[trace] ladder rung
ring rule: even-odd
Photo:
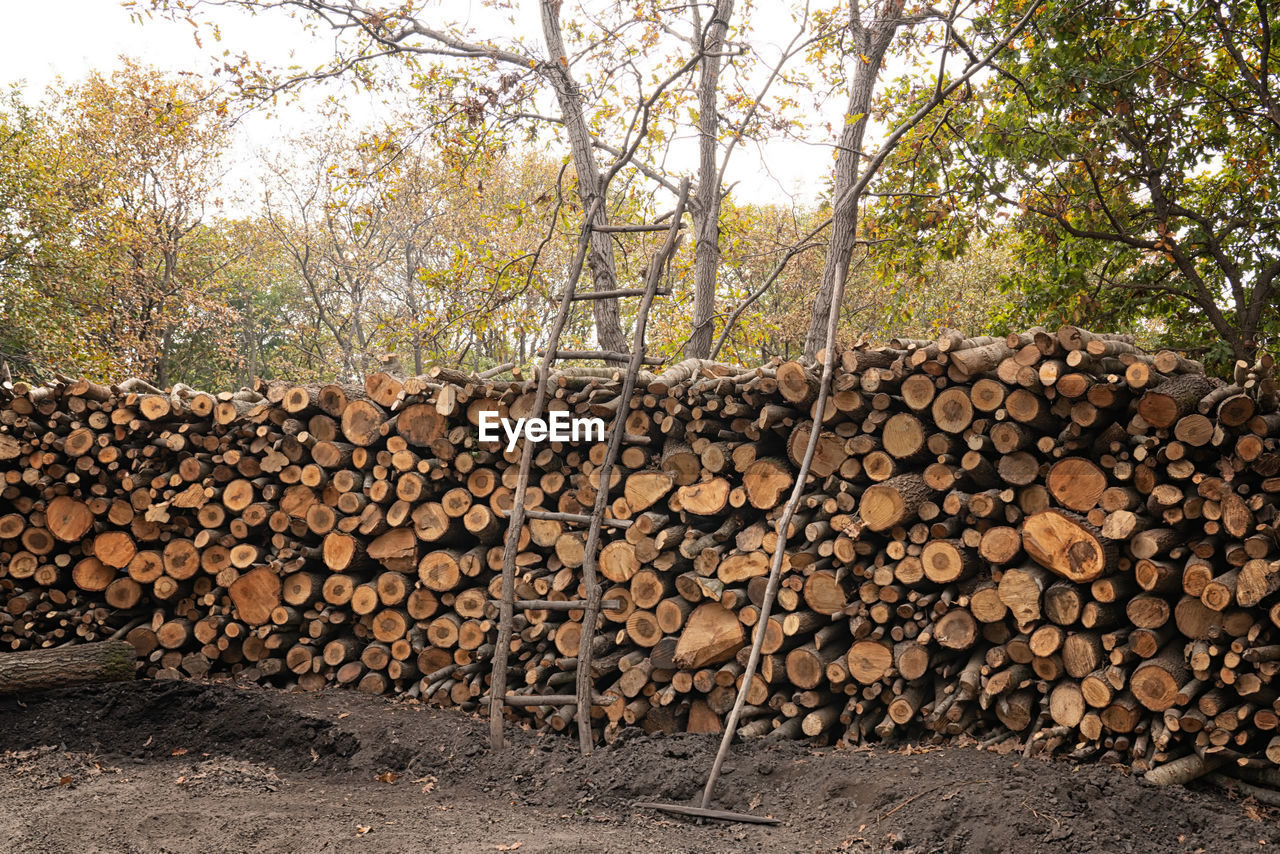
[[[618,233],[641,232],[668,231],[672,228],[670,224],[642,224],[640,225],[592,225],[590,230],[602,233]],[[679,226],[681,228],[685,227],[683,221]]]
[[[652,440],[649,436],[624,433],[622,438],[624,443],[636,445],[644,445],[651,444]],[[607,435],[605,439],[609,438]]]
[[[628,362],[632,359],[632,353],[600,350],[556,350],[553,355],[554,360],[608,360]],[[665,361],[663,357],[646,357],[642,358],[642,364],[655,365],[662,365]]]
[[[561,521],[582,524],[589,524],[592,518],[588,515],[567,513],[556,511],[548,511],[532,509],[525,509],[525,516],[530,518],[557,521]],[[632,524],[632,520],[606,518],[601,519],[601,525],[619,528],[627,528]]]
[[[514,607],[520,609],[532,609],[561,610],[565,611],[582,609],[587,606],[586,600],[553,600],[531,599],[518,599],[513,601]],[[626,603],[622,600],[614,599],[610,599],[601,601],[600,606],[601,610],[618,609],[625,607]],[[493,599],[489,602],[497,605],[501,604],[501,599]]]
[[[633,297],[642,296],[646,293],[646,289],[616,289],[609,290],[575,293],[572,300],[597,300],[624,297]],[[655,295],[662,296],[669,295],[673,292],[668,288],[659,288],[654,291]],[[563,298],[563,294],[558,294],[553,298],[557,301]]]
[[[538,695],[516,695],[508,694],[503,700],[504,704],[514,706],[555,705],[576,704],[578,697],[572,694]],[[617,698],[612,695],[605,695],[593,694],[591,701],[593,705],[609,705]]]

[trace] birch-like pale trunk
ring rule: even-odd
[[[904,23],[902,16],[905,0],[885,0],[873,9],[872,24],[864,25],[858,21],[858,5],[852,3],[855,41],[859,55],[853,59],[855,67],[833,174],[834,181],[833,196],[837,204],[832,214],[831,237],[821,282],[812,311],[804,352],[806,357],[813,358],[827,343],[827,324],[832,298],[838,283],[846,280],[857,239],[858,213],[861,193],[850,192],[860,178],[863,140],[876,82],[886,52],[899,26]]]
[[[592,213],[591,225],[607,225],[608,217],[605,203],[595,204],[606,190],[598,164],[595,159],[593,138],[584,115],[581,92],[570,71],[559,20],[560,0],[541,0],[541,19],[550,65],[545,74],[555,93],[576,173],[578,194],[584,212]],[[597,231],[592,234],[586,259],[595,291],[615,289],[617,280],[613,242],[608,234]],[[630,352],[631,346],[622,329],[617,299],[592,300],[597,339],[602,349],[617,352]]]
[[[723,48],[735,0],[718,0],[706,33],[705,47],[700,65],[698,96],[699,167],[696,194],[690,207],[695,233],[694,282],[694,303],[692,331],[685,348],[685,358],[709,358],[713,340],[713,322],[718,268],[720,257],[718,220],[721,206],[721,190],[716,159],[718,144],[719,123],[717,110]]]

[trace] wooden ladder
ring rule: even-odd
[[[594,745],[590,707],[613,701],[595,693],[591,670],[596,627],[602,605],[602,589],[596,576],[601,530],[606,525],[620,529],[631,525],[627,520],[606,519],[604,515],[609,503],[610,474],[624,439],[636,444],[649,442],[647,437],[623,436],[628,405],[641,368],[647,364],[661,364],[663,360],[647,357],[645,335],[649,310],[655,297],[671,291],[657,287],[664,267],[675,249],[689,190],[688,180],[682,183],[680,195],[669,226],[605,227],[596,230],[666,231],[668,236],[650,263],[644,288],[578,293],[576,289],[590,241],[594,208],[585,219],[574,261],[538,372],[532,418],[544,416],[552,368],[557,360],[592,359],[627,362],[618,408],[609,431],[606,454],[597,471],[599,482],[591,515],[535,510],[524,507],[535,446],[528,439],[524,440],[504,545],[501,598],[496,601],[500,616],[489,691],[490,740],[494,750],[504,746],[504,706],[561,705],[575,703],[581,753],[589,754]],[[583,610],[582,630],[578,645],[575,693],[537,695],[508,693],[508,674],[515,609]],[[515,572],[520,532],[526,518],[546,519],[587,526],[582,574],[585,598],[565,601],[515,599]],[[639,297],[631,353],[559,350],[559,340],[575,302],[620,297]],[[623,604],[615,600],[609,600],[609,607]]]

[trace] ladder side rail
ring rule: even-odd
[[[630,362],[625,373],[613,430],[610,434],[605,457],[598,471],[599,481],[585,545],[582,571],[587,603],[584,614],[582,635],[580,639],[576,679],[580,749],[585,754],[590,753],[594,745],[590,714],[592,687],[591,666],[593,654],[593,644],[602,593],[596,574],[600,537],[604,515],[609,502],[609,485],[611,470],[621,445],[627,411],[638,373],[645,360],[645,336],[648,314],[666,263],[676,248],[682,216],[689,195],[690,183],[687,178],[682,181],[680,195],[666,239],[650,264],[645,292],[638,307],[633,338],[634,343]]]
[[[512,495],[512,508],[507,517],[508,528],[504,543],[498,640],[495,646],[490,684],[489,721],[491,747],[499,750],[504,744],[504,712],[511,638],[513,633],[515,560],[519,542],[519,533],[524,521],[524,500],[527,493],[533,455],[533,445],[526,440],[522,446],[517,483]],[[598,197],[584,219],[573,264],[549,338],[547,351],[537,375],[533,417],[539,417],[545,405],[548,385],[557,347],[573,303],[573,298],[590,243],[591,219],[602,201]]]

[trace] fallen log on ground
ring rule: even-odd
[[[23,694],[96,683],[130,680],[136,675],[136,651],[132,645],[123,641],[105,641],[94,643],[57,648],[17,652],[0,653],[0,695]]]

